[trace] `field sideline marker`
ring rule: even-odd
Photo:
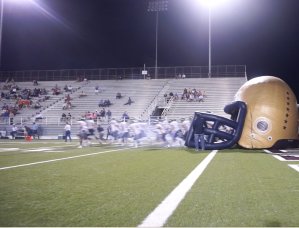
[[[7,169],[20,167],[33,165],[38,164],[48,163],[51,162],[65,160],[69,159],[82,157],[94,155],[105,153],[120,151],[130,149],[136,148],[134,147],[130,147],[128,148],[123,148],[115,150],[106,151],[93,153],[89,154],[86,154],[74,156],[64,158],[49,160],[37,162],[24,164],[20,165],[5,167],[0,168],[0,170],[4,170]]]
[[[147,216],[144,220],[138,227],[162,227],[170,216],[171,216],[179,204],[184,198],[187,193],[191,188],[196,181],[219,150],[213,150],[187,177],[164,199],[160,205],[159,204],[153,212]]]

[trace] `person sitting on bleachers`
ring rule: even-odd
[[[104,101],[102,100],[101,99],[98,106],[100,107],[104,107]]]
[[[28,107],[26,108],[30,107],[30,100],[26,100],[24,103],[24,107]]]
[[[125,111],[122,116],[122,118],[129,119],[130,119],[129,115],[128,115],[127,111]]]
[[[9,92],[8,91],[5,95],[6,100],[7,99],[10,99],[11,96]]]
[[[66,120],[69,120],[67,121],[71,120],[72,116],[69,112],[66,118]]]
[[[37,86],[38,84],[37,80],[33,80],[33,86]]]
[[[203,90],[202,95],[204,98],[207,97],[205,90],[204,92]]]
[[[104,103],[104,107],[110,107],[111,104],[109,99],[107,100],[105,100]]]
[[[123,105],[131,105],[131,103],[133,103],[130,97],[128,98],[128,102]]]
[[[201,91],[199,91],[198,94],[198,99],[199,103],[201,100],[203,103],[204,99],[203,101],[204,98]]]
[[[23,108],[24,102],[22,99],[19,99],[18,104],[19,108]]]
[[[66,84],[63,89],[64,89],[65,92],[67,92],[68,86]]]
[[[41,119],[43,119],[42,114],[40,112],[36,117],[35,121],[37,121]]]
[[[40,94],[43,95],[47,95],[47,92],[45,88],[43,88],[42,87],[41,92]]]
[[[73,89],[71,85],[69,85],[67,89],[67,92],[72,92]]]
[[[83,90],[79,96],[79,98],[85,97],[86,95]]]
[[[179,100],[179,97],[177,93],[175,93],[174,98],[175,100]]]
[[[67,95],[66,96],[66,100],[71,100],[71,98],[69,94]]]
[[[120,92],[118,92],[116,96],[116,99],[121,99],[122,97]]]
[[[62,121],[66,121],[66,115],[67,114],[63,113],[60,120]]]
[[[57,88],[54,88],[53,91],[53,95],[59,95],[60,93]]]

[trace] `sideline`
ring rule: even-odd
[[[123,150],[133,149],[136,147],[127,147],[125,148],[118,149],[107,151],[99,152],[87,154],[80,155],[63,158],[50,160],[49,160],[37,162],[24,164],[14,166],[4,167],[0,168],[0,170],[3,170],[13,168],[28,166],[33,165],[47,163],[57,161],[66,160],[70,159],[83,157],[88,156],[100,154],[112,152],[122,151]],[[139,148],[141,148],[140,146]]]
[[[144,219],[144,221],[137,227],[162,227],[170,216],[171,216],[176,209],[179,204],[184,198],[187,193],[191,188],[196,181],[219,150],[213,150],[187,177],[186,177],[164,200],[163,200],[161,204],[157,206],[155,210]]]

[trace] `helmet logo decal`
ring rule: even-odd
[[[270,120],[268,118],[264,117],[260,117],[256,119],[253,124],[254,131],[261,135],[265,135],[269,133],[270,131],[271,133],[272,128],[272,124]]]

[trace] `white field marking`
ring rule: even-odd
[[[99,152],[88,154],[73,156],[64,158],[49,160],[37,162],[24,164],[14,166],[4,167],[0,168],[0,170],[4,170],[7,169],[20,167],[33,165],[47,163],[57,161],[67,160],[70,159],[84,157],[93,155],[102,154],[104,153],[115,152],[129,149],[133,149],[135,147],[128,147],[126,148],[122,148],[120,149],[107,151]]]
[[[271,155],[281,161],[299,161],[297,160],[289,160],[288,158],[288,160],[284,158],[282,157],[284,156],[275,155]],[[295,157],[299,157],[298,155],[291,155],[289,156]]]
[[[18,148],[0,148],[0,152],[5,152],[14,151],[21,150]]]
[[[264,149],[265,152],[271,154],[273,153],[268,150]]]
[[[291,164],[287,165],[299,172],[299,165],[298,165]]]
[[[163,201],[161,202],[151,214],[147,216],[144,220],[138,227],[162,227],[175,210],[179,204],[184,198],[187,193],[191,188],[195,182],[203,172],[207,166],[219,150],[213,150],[187,177],[186,177]]]
[[[272,155],[272,156],[281,161],[288,161],[282,157],[278,155]]]
[[[287,152],[289,151],[283,150],[279,150],[282,152]]]

